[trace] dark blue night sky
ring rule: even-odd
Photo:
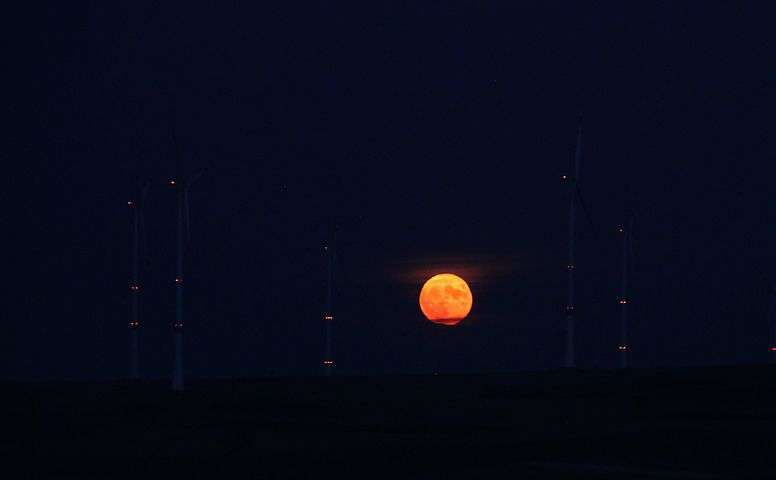
[[[559,178],[570,171],[579,114],[583,115],[584,144],[580,185],[589,216],[579,215],[578,364],[589,369],[615,367],[618,335],[619,226],[630,212],[635,215],[631,315],[632,357],[634,366],[765,362],[770,341],[767,314],[769,287],[776,283],[773,119],[776,93],[772,23],[765,4],[725,2],[441,2],[319,2],[192,5],[187,2],[55,2],[35,13],[34,27],[20,37],[28,99],[17,111],[34,122],[34,132],[10,143],[18,170],[15,193],[12,235],[21,242],[11,263],[21,268],[6,305],[12,357],[0,374],[13,378],[112,378],[126,376],[131,217],[127,207],[138,178],[154,184],[148,199],[143,289],[142,372],[150,378],[169,375],[172,348],[175,194],[164,184],[175,175],[176,155],[185,174],[212,167],[191,190],[191,241],[187,250],[186,372],[192,377],[314,373],[320,370],[326,271],[323,249],[333,225],[339,228],[334,343],[339,372],[350,373],[523,370],[559,367],[563,358],[567,189]],[[425,277],[445,270],[469,279],[475,302],[471,315],[454,329],[425,321],[416,300]]]

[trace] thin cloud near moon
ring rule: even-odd
[[[464,279],[471,286],[476,286],[484,282],[491,282],[501,277],[505,277],[526,266],[528,262],[520,256],[516,255],[488,254],[475,254],[468,255],[449,255],[445,256],[423,255],[414,255],[413,258],[399,260],[391,262],[386,268],[388,276],[397,282],[409,286],[420,286],[431,277],[442,272],[454,274]]]

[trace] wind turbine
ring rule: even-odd
[[[576,205],[580,198],[578,185],[580,169],[582,137],[582,124],[580,118],[574,160],[574,171],[573,176],[565,175],[561,178],[569,184],[570,201],[568,221],[568,250],[567,273],[567,304],[565,309],[566,317],[566,349],[564,367],[569,368],[576,368],[575,349],[575,282],[576,234],[575,230],[576,224]]]
[[[336,255],[335,251],[336,239],[336,230],[332,235],[331,244],[323,246],[327,262],[327,288],[325,309],[323,319],[325,323],[325,340],[323,366],[325,376],[331,376],[335,365],[332,350],[332,325],[334,318],[333,311],[334,270]]]
[[[628,315],[628,282],[629,266],[631,255],[631,245],[633,222],[633,217],[630,218],[626,226],[619,227],[617,231],[621,234],[622,240],[622,255],[621,292],[618,301],[620,306],[621,316],[620,342],[617,348],[619,353],[620,361],[620,368],[627,368],[629,365],[629,360]]]
[[[770,306],[769,310],[770,318],[769,320],[772,333],[771,334],[771,344],[769,348],[771,355],[771,362],[776,364],[776,283],[772,287],[770,294]]]
[[[169,180],[169,185],[175,189],[177,198],[176,271],[174,280],[176,295],[176,312],[173,324],[173,335],[174,353],[172,379],[172,389],[178,391],[184,390],[183,366],[184,292],[184,256],[186,243],[190,238],[190,221],[188,194],[191,187],[207,170],[202,170],[190,178],[186,178],[182,171],[180,159],[181,155],[175,132],[175,111],[173,110],[171,117],[170,132],[175,154],[175,177]],[[174,106],[172,99],[169,103]]]
[[[140,316],[139,297],[141,292],[140,275],[140,256],[141,230],[144,230],[144,208],[150,184],[146,183],[138,186],[135,198],[128,200],[127,205],[132,209],[132,221],[133,225],[132,236],[132,266],[131,279],[129,288],[131,301],[129,327],[129,376],[133,379],[139,379],[139,342]]]
[[[173,325],[174,355],[174,360],[172,386],[173,390],[183,391],[184,387],[183,370],[183,339],[184,317],[183,309],[184,303],[184,257],[186,245],[190,239],[190,220],[188,194],[190,187],[203,175],[204,170],[186,180],[177,168],[179,174],[168,182],[176,191],[177,200],[176,273],[174,281],[176,294],[176,313]]]

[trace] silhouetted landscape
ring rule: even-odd
[[[169,391],[169,381],[150,382],[6,384],[6,396],[11,394],[12,442],[5,446],[7,458],[21,458],[34,472],[61,478],[136,478],[187,477],[228,478],[221,475],[251,474],[256,478],[279,477],[316,478],[356,477],[377,478],[459,478],[519,474],[524,478],[734,478],[765,475],[775,467],[773,429],[776,424],[776,366],[743,366],[612,371],[555,371],[507,374],[193,380],[184,394]]]

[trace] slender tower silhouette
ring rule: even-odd
[[[184,347],[183,340],[184,318],[184,257],[186,245],[190,239],[190,220],[188,196],[190,187],[204,174],[206,170],[201,170],[194,176],[187,178],[182,170],[180,148],[177,140],[175,123],[176,117],[174,100],[170,99],[171,110],[170,134],[175,156],[175,176],[169,181],[169,185],[175,189],[177,202],[176,241],[176,268],[174,281],[176,296],[176,311],[173,326],[173,341],[174,351],[172,381],[172,390],[182,391],[184,387],[183,351]]]
[[[176,272],[174,281],[176,294],[176,313],[173,325],[174,359],[172,385],[173,390],[181,391],[184,389],[183,362],[184,296],[184,258],[186,245],[190,239],[190,220],[188,194],[193,183],[201,177],[206,170],[201,171],[189,179],[185,179],[177,167],[178,175],[168,183],[176,190],[177,203],[176,244]]]
[[[769,321],[771,330],[771,343],[769,348],[771,355],[771,362],[776,364],[776,284],[774,284],[771,289],[770,294],[770,304],[769,313],[770,317]]]
[[[183,329],[184,325],[183,316],[184,283],[183,268],[184,244],[184,226],[185,190],[184,181],[178,178],[180,172],[178,171],[175,179],[170,180],[170,185],[176,189],[177,207],[176,242],[176,271],[174,280],[176,296],[176,313],[173,325],[174,359],[172,386],[173,390],[181,391],[184,389],[183,370]]]
[[[633,218],[631,217],[625,226],[621,226],[618,230],[622,238],[622,257],[621,290],[618,302],[620,306],[621,319],[620,338],[620,342],[618,346],[618,350],[620,361],[620,368],[625,368],[629,367],[630,345],[629,347],[628,318],[629,289],[628,280],[631,245],[631,234],[633,223]]]
[[[564,367],[569,368],[576,368],[575,349],[575,267],[576,245],[575,241],[576,205],[578,194],[578,187],[580,168],[582,137],[582,124],[580,118],[574,160],[574,171],[572,176],[563,176],[569,185],[570,201],[568,223],[568,251],[567,274],[568,287],[566,311],[566,349]]]
[[[336,235],[337,234],[333,232],[331,241],[329,245],[324,246],[324,250],[327,262],[327,285],[325,311],[323,316],[325,332],[325,337],[323,367],[325,376],[331,376],[335,365],[332,349],[332,324],[334,319],[333,310],[333,299],[334,277]]]
[[[141,292],[140,275],[141,231],[144,227],[143,211],[148,190],[147,184],[141,186],[139,182],[135,197],[127,202],[132,211],[132,255],[131,278],[129,287],[131,299],[129,327],[129,377],[133,379],[139,379],[139,346],[140,310],[139,299]]]

